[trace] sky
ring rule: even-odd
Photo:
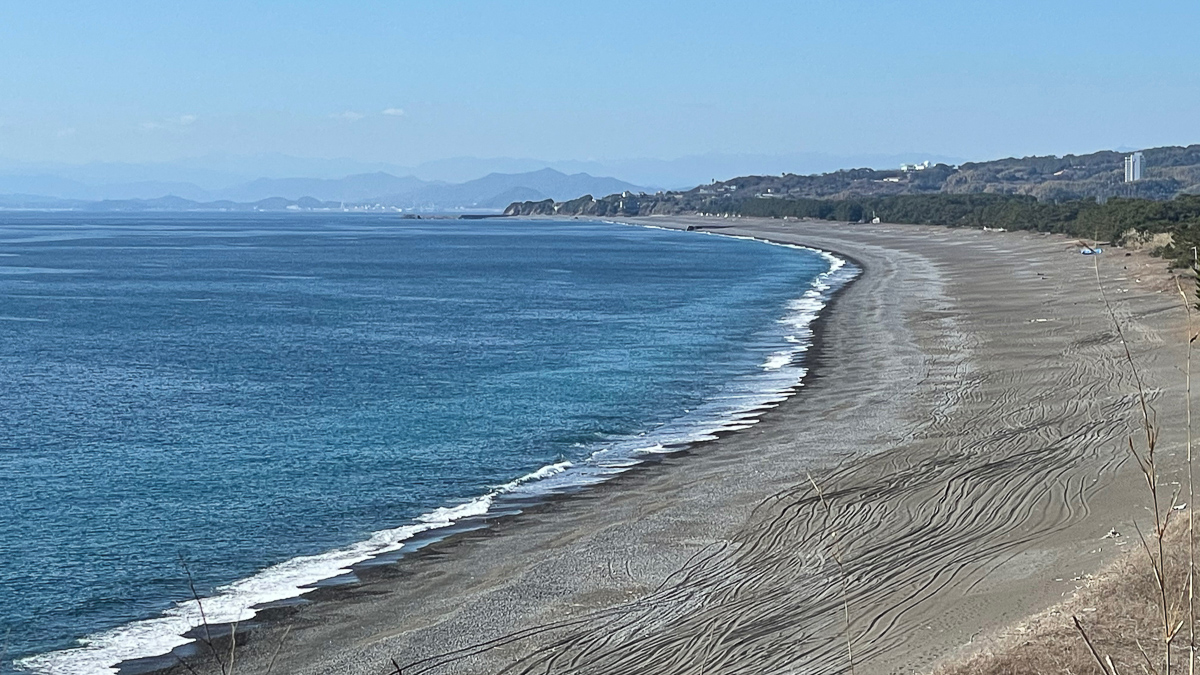
[[[578,161],[637,157],[669,159],[704,153],[861,155],[917,152],[972,159],[1200,143],[1200,1],[979,2],[747,0],[715,2],[541,0],[237,1],[194,0],[187,2],[0,0],[0,158],[29,162],[158,162],[210,155],[240,156],[272,153],[408,165],[451,157],[526,157]]]

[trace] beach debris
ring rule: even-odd
[[[1102,538],[1107,539],[1113,539],[1118,538],[1122,536],[1114,527]]]

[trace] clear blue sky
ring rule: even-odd
[[[10,0],[0,3],[0,157],[34,161],[167,160],[210,153],[281,153],[409,164],[451,156],[520,156],[553,159],[671,158],[698,153],[893,153],[919,151],[972,159],[1200,142],[1200,2],[1104,2],[738,1],[640,2],[405,0],[348,2],[208,1],[177,2]]]

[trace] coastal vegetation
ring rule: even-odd
[[[1140,247],[1149,245],[1155,254],[1179,261],[1183,267],[1192,260],[1191,248],[1200,242],[1200,196],[1184,195],[1168,201],[1116,198],[1102,203],[1089,199],[1054,203],[1037,201],[1031,197],[1008,195],[976,194],[972,195],[912,195],[830,202],[823,200],[755,200],[739,203],[730,213],[744,216],[813,218],[853,222],[878,218],[883,222],[1034,231],[1063,234],[1084,239]]]
[[[617,217],[690,214],[815,219],[866,223],[878,217],[882,222],[960,227],[984,227],[1059,233],[1084,239],[1153,248],[1157,254],[1182,262],[1191,260],[1191,248],[1200,242],[1200,145],[1145,149],[1145,178],[1128,184],[1123,179],[1124,153],[1105,151],[1084,155],[1013,158],[951,166],[944,164],[908,166],[897,170],[851,169],[808,176],[792,174],[745,176],[678,191],[664,191],[653,194],[624,192],[597,199],[590,195],[560,202],[551,200],[515,202],[506,209],[506,215],[539,215]]]
[[[768,198],[737,199],[730,196],[716,196],[690,208],[668,212],[670,196],[610,196],[598,201],[587,197],[557,204],[550,201],[515,204],[509,208],[510,215],[546,215],[647,216],[666,212],[755,217],[813,219],[847,222],[868,222],[878,217],[881,222],[1051,232],[1093,241],[1151,248],[1153,253],[1173,260],[1183,267],[1192,260],[1192,248],[1200,244],[1200,195],[1181,195],[1169,200],[1114,198],[1102,203],[1092,198],[1055,202],[1039,201],[1032,196],[991,194],[926,194],[840,199],[790,198],[786,199]]]

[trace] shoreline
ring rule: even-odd
[[[234,625],[240,642],[258,627],[275,623],[314,602],[336,601],[343,592],[387,575],[389,568],[416,556],[426,555],[426,548],[441,544],[452,546],[454,540],[478,534],[498,522],[541,510],[551,504],[620,480],[627,473],[643,472],[668,460],[676,460],[696,451],[697,447],[750,428],[764,415],[801,392],[812,375],[812,358],[819,350],[819,328],[828,308],[836,299],[838,292],[857,278],[859,268],[854,262],[822,250],[782,243],[785,248],[803,249],[827,259],[831,268],[814,279],[811,286],[802,294],[789,299],[782,321],[797,312],[805,321],[798,325],[796,335],[805,337],[792,343],[781,386],[768,377],[766,388],[755,389],[754,399],[704,422],[700,439],[661,444],[630,458],[637,463],[611,476],[590,476],[585,467],[552,464],[456,506],[441,507],[430,513],[453,512],[486,500],[486,511],[449,519],[420,530],[427,517],[423,516],[396,528],[419,530],[403,541],[403,547],[376,553],[305,587],[314,589],[252,606],[256,616],[235,624],[218,621],[207,625],[213,635],[227,635]],[[183,634],[193,640],[166,653],[123,660],[115,666],[120,672],[134,674],[169,671],[180,667],[180,658],[189,660],[202,655],[203,648],[193,638],[204,637],[199,626]],[[518,488],[537,485],[540,479],[576,469],[585,468],[584,480],[527,492]],[[762,373],[740,376],[755,381],[782,366],[763,365]],[[809,300],[816,303],[815,308],[796,310],[797,304]],[[235,582],[237,585],[271,570],[268,567],[252,577]],[[644,227],[640,224],[614,222],[628,227]],[[776,243],[744,236],[759,243]],[[206,606],[214,598],[202,598]]]
[[[393,657],[402,665],[414,661],[422,665],[411,672],[471,672],[496,669],[506,663],[540,664],[553,649],[577,652],[563,672],[636,672],[656,662],[660,672],[720,672],[717,662],[730,645],[709,646],[714,625],[729,628],[721,639],[735,637],[747,613],[759,620],[789,618],[803,626],[804,643],[814,643],[797,654],[794,646],[780,647],[778,657],[798,658],[835,670],[842,655],[837,647],[837,626],[831,623],[830,609],[837,609],[829,588],[828,545],[813,524],[824,519],[796,468],[803,465],[821,477],[822,484],[850,486],[829,493],[839,509],[828,514],[836,520],[842,519],[841,508],[863,523],[884,527],[890,516],[884,511],[853,515],[860,507],[853,495],[865,500],[872,491],[852,486],[876,480],[876,491],[903,476],[906,481],[918,481],[922,478],[897,469],[898,464],[877,458],[903,448],[906,440],[920,435],[929,422],[915,419],[911,426],[899,429],[885,419],[862,438],[883,445],[874,452],[854,452],[851,439],[835,437],[829,456],[805,458],[798,463],[793,453],[779,452],[780,447],[758,459],[774,465],[775,471],[760,471],[744,466],[754,455],[757,435],[770,433],[776,446],[798,443],[806,428],[794,428],[795,422],[830,402],[812,400],[832,386],[845,383],[846,358],[844,344],[826,344],[826,329],[832,329],[839,341],[850,337],[835,323],[855,323],[846,316],[863,307],[839,311],[843,297],[860,286],[854,282],[835,294],[812,325],[813,343],[807,356],[804,388],[810,396],[793,396],[762,416],[759,424],[704,443],[700,449],[662,458],[663,468],[629,473],[569,499],[552,499],[521,514],[492,523],[485,530],[450,532],[396,565],[370,570],[360,585],[319,590],[307,595],[316,602],[262,614],[262,628],[248,632],[238,642],[249,646],[240,650],[239,662],[261,664],[286,623],[303,624],[310,635],[290,640],[299,645],[295,652],[279,656],[290,672],[381,672]],[[941,565],[938,569],[917,569],[927,577],[916,587],[935,591],[930,595],[891,606],[854,638],[864,642],[865,672],[881,672],[885,664],[911,671],[913,663],[930,664],[969,643],[944,614],[961,610],[934,596],[959,586],[958,576],[976,574],[967,591],[995,582],[994,557],[1028,555],[1031,542],[1044,542],[1045,537],[1081,527],[1099,530],[1100,526],[1059,505],[1049,531],[1018,536],[1006,522],[991,523],[1002,535],[998,541],[995,531],[978,533],[975,541],[989,552],[982,556],[961,550],[962,542],[955,543],[964,559],[956,564],[956,572],[946,572],[944,560],[924,560],[925,567]],[[871,357],[885,361],[891,370],[903,375],[895,384],[938,382],[932,404],[920,396],[908,396],[904,404],[918,403],[945,419],[953,419],[960,407],[969,407],[972,392],[945,378],[972,375],[972,344],[964,332],[962,345],[940,344],[943,355],[930,348],[901,355],[900,361],[873,352]],[[587,505],[621,506],[627,511],[660,514],[670,509],[672,500],[686,505],[694,496],[672,493],[667,500],[650,486],[680,489],[698,481],[723,493],[723,501],[737,512],[672,516],[690,527],[666,536],[663,529],[641,527],[642,517],[608,518]],[[762,563],[752,555],[759,539],[745,536],[748,524],[751,534],[790,537],[805,553],[794,560],[777,561],[778,551],[771,552],[772,566],[758,570],[747,584],[751,587],[767,578],[772,592],[741,599],[741,615],[731,615],[707,597],[722,593],[736,598],[739,590],[727,587],[725,579],[730,570],[746,572],[748,562]],[[1036,610],[1050,598],[1042,578],[1030,587],[1029,576],[1007,582],[1037,597],[1018,604],[996,597],[989,611],[980,611],[959,623],[984,626],[981,630],[996,630],[1013,619]],[[806,244],[851,261],[861,270],[861,279],[904,275],[904,264],[920,265],[919,256],[906,249],[907,258],[873,251],[886,265],[874,260],[868,265],[849,252],[833,246]],[[928,654],[906,654],[904,643],[894,632],[910,622],[909,616],[938,617],[949,633],[927,645]],[[770,225],[788,231],[838,227],[824,223],[811,224],[748,223],[716,219],[651,218],[634,220],[634,224],[657,225],[665,221],[680,229],[688,223],[720,224],[720,230],[739,230],[771,234]],[[933,292],[916,303],[905,322],[892,324],[879,334],[895,338],[909,327],[915,312],[930,312],[941,329],[955,330],[956,317],[936,317],[939,312],[953,316],[953,300]],[[1109,454],[1100,453],[1086,469],[1087,475],[1097,474],[1090,485],[1075,477],[1066,480],[1077,491],[1086,516],[1089,498],[1097,503],[1098,480],[1111,487],[1118,462]],[[653,648],[630,663],[631,652],[613,647],[611,643],[631,639],[633,627],[643,625],[677,627],[676,634],[660,629],[661,636],[637,638]],[[613,552],[604,547],[581,546],[589,537],[587,529],[626,530],[617,536],[604,538],[605,543],[630,546],[631,552],[624,557],[624,574],[614,568]],[[974,234],[917,226],[898,226],[898,239],[912,238],[951,239],[964,236],[982,236],[975,230]],[[784,511],[796,510],[809,514],[806,522],[791,521],[783,533],[774,525],[755,522],[785,502]],[[922,448],[926,457],[915,465],[929,472],[938,472],[940,460],[951,464],[964,451],[941,448]],[[1036,519],[1037,502],[1007,499],[984,488],[981,495],[1017,510],[1024,516],[1020,523]],[[743,475],[770,474],[766,482],[778,490],[754,489],[741,490],[726,473],[734,473],[734,463]],[[860,601],[876,602],[907,586],[890,579],[886,589],[864,589],[863,597],[854,599],[855,608]],[[690,635],[688,644],[705,643],[705,649],[680,663],[668,655],[677,651],[683,635]],[[600,643],[579,632],[582,626],[614,625],[622,627]],[[1106,427],[1104,438],[1110,442],[1122,424],[1122,416],[1112,411],[1100,423]],[[486,599],[491,621],[470,617],[466,607],[479,599]],[[931,283],[950,285],[953,279],[939,277],[938,265],[928,264],[918,271]],[[424,661],[404,655],[433,657],[457,647],[468,650],[447,661]],[[796,594],[793,585],[804,591],[804,602],[781,606],[774,595]],[[511,592],[514,586],[542,591],[543,598],[517,600]],[[1095,568],[1112,557],[1092,550],[1083,563]],[[988,519],[963,498],[952,508],[963,507],[973,519]],[[1037,466],[1013,469],[1021,480],[1036,480]],[[1041,239],[1040,235],[1014,234],[1010,237],[994,236],[984,247],[1002,240]],[[548,558],[536,548],[536,542],[551,542],[559,555]],[[645,540],[665,536],[669,553],[645,545]],[[905,575],[885,565],[872,567],[874,573],[890,577]],[[491,548],[520,552],[524,558],[496,558]],[[1069,542],[1075,549],[1093,547],[1090,535]],[[801,232],[810,239],[837,240],[833,233]],[[587,560],[607,558],[607,577]],[[681,475],[685,466],[705,475],[704,481]],[[925,358],[924,369],[904,363],[904,355],[913,359]],[[889,229],[885,226],[872,228],[848,227],[868,234]],[[1062,564],[1070,555],[1047,556],[1043,548],[1041,556]],[[911,521],[902,541],[914,546]],[[476,654],[471,647],[489,643],[493,648]],[[914,332],[903,346],[912,347],[920,341]],[[698,614],[707,618],[700,633],[694,617]],[[590,670],[592,663],[607,663],[609,670]],[[872,344],[854,345],[859,351],[871,354]],[[1060,415],[1055,421],[1069,426],[1076,421]],[[934,482],[944,491],[951,488],[942,478]],[[320,647],[331,642],[337,645],[332,654]],[[532,541],[518,542],[526,533],[513,530],[527,530]],[[923,452],[911,452],[909,460],[920,460]],[[555,633],[571,635],[571,639],[552,639]],[[568,569],[585,580],[563,575]],[[858,394],[871,397],[870,385]],[[1039,470],[1065,471],[1056,465]],[[787,587],[777,586],[779,578],[788,580]],[[892,407],[902,417],[904,405]],[[1075,497],[1063,497],[1062,501],[1070,505]],[[883,553],[867,541],[868,550]],[[451,592],[441,597],[432,597],[447,589]],[[509,640],[511,635],[522,635],[522,640]],[[780,667],[763,661],[760,667]],[[924,552],[915,550],[914,557],[920,559]],[[448,576],[456,583],[440,583]],[[557,581],[546,585],[535,579]],[[554,628],[543,631],[539,627],[548,624]],[[910,495],[910,507],[919,500]],[[438,662],[446,668],[428,668]],[[990,462],[971,469],[986,469]],[[949,393],[952,399],[936,401]],[[1029,250],[1050,248],[1042,244]],[[937,335],[923,337],[938,342]],[[878,626],[881,621],[887,624],[881,632]],[[936,517],[937,509],[924,516]],[[647,569],[634,570],[634,563]],[[441,569],[450,564],[458,569]]]

